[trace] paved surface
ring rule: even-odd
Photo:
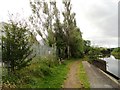
[[[86,61],[84,61],[82,62],[88,76],[88,78],[90,82],[91,88],[120,88],[120,86],[119,86],[113,81],[99,70],[99,69],[94,66],[90,64]]]
[[[65,80],[63,88],[82,88],[82,86],[79,79],[78,73],[79,69],[80,61],[76,61],[72,63],[69,67],[70,69],[66,80]]]

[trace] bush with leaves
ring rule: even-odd
[[[32,45],[29,41],[29,37],[30,33],[28,27],[27,29],[27,25],[23,25],[22,23],[16,23],[16,22],[11,20],[10,23],[6,23],[4,26],[2,40],[2,59],[3,61],[6,65],[8,69],[8,71],[13,72],[11,73],[15,73],[16,70],[19,70],[27,66],[32,59],[34,55],[32,55]]]
[[[99,48],[95,47],[91,47],[90,51],[89,52],[89,59],[92,60],[98,60],[100,57],[101,53]]]
[[[114,49],[112,49],[114,50],[110,53],[116,57],[114,58],[120,59],[120,47],[118,47]]]

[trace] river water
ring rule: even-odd
[[[105,61],[106,61],[107,66],[106,67],[107,71],[108,71],[116,76],[120,78],[120,60],[116,59],[115,58],[112,54],[110,57],[104,58],[100,58]]]

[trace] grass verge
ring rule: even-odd
[[[81,83],[82,83],[84,88],[90,88],[90,83],[89,83],[87,75],[83,66],[82,61],[80,61],[79,70],[80,68],[79,73],[79,75]]]
[[[66,64],[63,64],[58,66],[54,68],[53,68],[52,72],[53,70],[53,74],[50,76],[46,76],[45,78],[37,80],[39,82],[37,83],[38,85],[37,84],[38,88],[61,88],[61,86],[66,78],[68,71],[68,67],[69,61],[66,61]]]
[[[51,67],[52,71],[51,69],[52,73],[50,75],[42,77],[35,76],[32,74],[27,76],[29,76],[31,80],[30,82],[19,85],[16,85],[20,88],[59,88],[63,87],[61,86],[64,82],[65,78],[66,79],[69,68],[68,70],[68,66],[71,62],[71,60],[66,60],[64,63],[64,64],[59,65],[52,68]]]

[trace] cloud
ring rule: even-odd
[[[73,5],[74,10],[78,16],[76,16],[78,25],[81,29],[81,30],[83,33],[84,38],[87,39],[89,39],[93,42],[91,43],[97,45],[101,46],[112,47],[118,46],[118,0],[113,0],[115,1],[109,0],[79,0],[75,2],[72,3],[75,5]],[[78,4],[80,5],[77,5]]]
[[[24,17],[24,18],[28,17],[31,13],[30,5],[29,4],[29,0],[1,0],[0,3],[0,21],[7,21],[9,18],[9,14],[14,14],[15,16],[18,12],[20,15],[19,17],[21,18]]]
[[[83,38],[86,39],[91,40],[92,44],[99,45],[99,46],[103,46],[114,47],[118,45],[118,26],[120,29],[120,25],[118,25],[118,19],[120,22],[120,18],[118,18],[118,1],[120,0],[71,0],[72,2],[73,9],[72,9],[76,14],[77,25],[78,25],[80,29],[83,33]],[[19,13],[24,17],[28,17],[31,13],[30,9],[29,0],[22,0],[18,1],[14,0],[2,0],[0,3],[0,18],[2,21],[6,21],[7,18],[8,20],[8,11],[10,11],[12,13]],[[58,7],[62,7],[60,8],[61,12],[63,9],[61,3],[63,1],[57,0],[56,0],[58,3]],[[120,11],[119,14],[120,16]]]

